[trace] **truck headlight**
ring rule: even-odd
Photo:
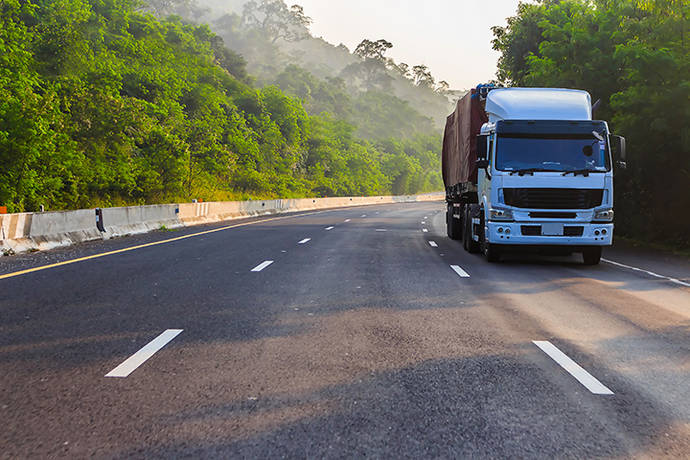
[[[513,217],[512,210],[508,209],[496,208],[489,208],[489,220],[496,221],[512,221]]]
[[[601,210],[595,211],[593,221],[606,222],[612,222],[614,218],[614,213],[613,209],[603,209],[605,210]]]

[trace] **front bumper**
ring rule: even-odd
[[[614,223],[601,223],[579,222],[548,222],[563,224],[565,228],[575,228],[575,233],[579,233],[579,227],[583,228],[580,236],[548,236],[540,234],[523,234],[524,227],[533,227],[529,230],[534,231],[534,227],[539,227],[547,222],[535,221],[519,222],[509,222],[489,221],[486,229],[489,242],[493,244],[545,246],[608,246],[612,244]]]

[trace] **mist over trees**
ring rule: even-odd
[[[0,5],[0,148],[0,201],[10,212],[35,211],[43,204],[48,210],[183,201],[195,198],[210,200],[287,197],[418,193],[442,189],[439,168],[440,134],[425,129],[433,124],[409,103],[390,94],[352,90],[344,80],[321,69],[286,65],[300,50],[278,48],[276,44],[310,43],[353,61],[358,58],[345,49],[303,35],[308,19],[300,8],[282,8],[283,2],[255,2],[244,15],[232,14],[216,18],[212,28],[202,22],[209,12],[194,2],[155,0],[143,6],[139,0],[4,0]],[[263,18],[271,5],[291,18],[284,28]],[[366,126],[352,122],[367,110]],[[265,33],[264,26],[275,30],[273,35]]]
[[[498,78],[502,83],[518,86],[550,86],[586,89],[602,103],[595,116],[599,119],[609,120],[613,132],[626,136],[629,155],[627,171],[618,171],[615,187],[616,198],[617,232],[654,241],[663,240],[690,247],[690,86],[690,2],[679,0],[658,0],[646,2],[635,0],[542,0],[535,4],[521,3],[516,16],[509,18],[507,27],[494,27],[493,47],[500,52]]]
[[[223,37],[230,48],[248,58],[248,70],[255,75],[260,86],[278,83],[275,76],[281,73],[289,66],[297,66],[307,71],[318,79],[326,82],[342,79],[349,97],[354,100],[369,91],[381,91],[407,102],[419,120],[428,117],[435,128],[440,129],[452,105],[449,85],[445,82],[436,83],[430,71],[423,65],[411,66],[405,63],[396,63],[385,54],[394,44],[384,39],[374,39],[363,37],[361,43],[352,51],[342,44],[336,46],[310,34],[311,19],[300,5],[289,6],[282,0],[257,0],[249,2],[235,1],[230,3],[208,0],[198,3],[210,11],[204,18],[216,33]],[[349,120],[359,127],[363,125],[355,112]],[[276,38],[276,28],[279,23],[285,32],[281,37]]]

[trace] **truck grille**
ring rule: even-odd
[[[543,209],[589,209],[601,205],[603,196],[603,190],[599,189],[563,189],[541,188],[504,188],[504,192],[505,204],[520,208]]]
[[[527,236],[541,236],[541,225],[521,225],[521,231],[522,235]],[[577,237],[581,237],[583,235],[584,227],[580,226],[564,226],[563,231],[563,236]]]

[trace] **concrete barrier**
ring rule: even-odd
[[[125,235],[143,233],[158,229],[162,227],[171,228],[183,227],[183,223],[179,218],[179,205],[175,204],[168,205],[154,205],[108,208],[103,208],[103,225],[105,229],[104,237],[108,238]]]
[[[217,222],[232,219],[289,212],[304,211],[353,206],[422,201],[436,201],[443,200],[445,196],[442,192],[434,194],[397,196],[349,197],[313,198],[273,200],[263,200],[236,202],[220,202],[184,203],[179,205],[179,218],[185,226]]]
[[[0,214],[0,256],[3,253],[16,253],[25,251],[31,249],[31,242],[29,238],[29,233],[33,215],[32,213],[18,213],[14,214]]]
[[[29,236],[33,244],[32,249],[45,250],[101,238],[101,234],[96,227],[96,215],[94,209],[55,212],[33,213]]]
[[[354,206],[421,201],[437,201],[445,199],[443,193],[435,194],[400,196],[346,197],[263,200],[226,202],[185,203],[179,204],[123,207],[102,209],[103,232],[98,229],[96,211],[92,209],[57,212],[6,214],[0,214],[0,251],[6,253],[16,253],[33,249],[45,250],[91,240],[146,232],[164,227],[174,228],[241,218],[290,212]]]

